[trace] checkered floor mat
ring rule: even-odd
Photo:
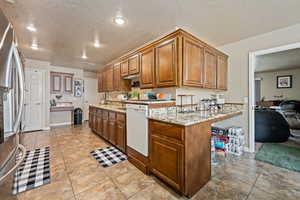
[[[96,150],[89,153],[97,160],[98,164],[99,163],[105,168],[115,164],[122,161],[127,160],[127,156],[120,151],[116,148],[112,146],[110,146],[105,148]]]
[[[26,154],[24,161],[22,163],[16,171],[14,178],[13,190],[13,194],[15,195],[25,191],[33,189],[49,183],[50,183],[50,160],[49,158],[50,154],[50,150],[49,146],[44,148],[36,149],[32,151],[27,151]]]

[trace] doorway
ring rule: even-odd
[[[25,127],[24,131],[31,131],[42,130],[43,128],[43,124],[44,116],[43,112],[44,104],[44,92],[43,88],[45,77],[44,72],[43,70],[27,68],[25,70],[25,101],[24,108],[25,106],[24,113],[24,123]]]
[[[251,52],[249,54],[249,97],[248,102],[249,102],[248,106],[249,114],[249,142],[250,152],[255,152],[255,114],[256,98],[258,92],[256,88],[257,86],[256,80],[255,77],[255,71],[257,59],[258,56],[266,55],[268,54],[280,52],[300,48],[300,43],[294,43],[296,44],[291,44],[283,46],[268,49]]]
[[[83,113],[84,115],[83,117],[84,121],[88,120],[89,118],[89,106],[90,104],[94,104],[98,103],[99,98],[98,97],[98,93],[95,91],[98,91],[97,85],[98,87],[98,82],[96,78],[91,78],[85,77],[84,80],[84,109]]]

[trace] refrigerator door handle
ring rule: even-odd
[[[18,112],[16,118],[16,120],[14,124],[13,129],[15,133],[18,133],[20,123],[23,112],[24,104],[24,75],[22,65],[18,51],[14,43],[13,46],[13,54],[16,62],[17,72],[18,72],[19,84],[20,93],[19,106]]]
[[[6,174],[1,177],[0,178],[0,183],[9,175],[17,168],[18,168],[23,161],[26,155],[26,149],[23,145],[19,144],[17,148],[19,150],[22,152],[22,156],[21,157],[14,166],[14,167],[11,168]]]

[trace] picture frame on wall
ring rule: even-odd
[[[288,88],[292,88],[292,75],[286,75],[284,76],[277,76],[277,88],[280,89]]]
[[[84,84],[82,79],[75,79],[74,82],[74,96],[77,97],[82,97],[84,90],[84,85],[82,84]]]

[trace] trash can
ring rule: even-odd
[[[82,114],[83,112],[81,108],[76,108],[74,111],[74,125],[78,125],[82,124]]]

